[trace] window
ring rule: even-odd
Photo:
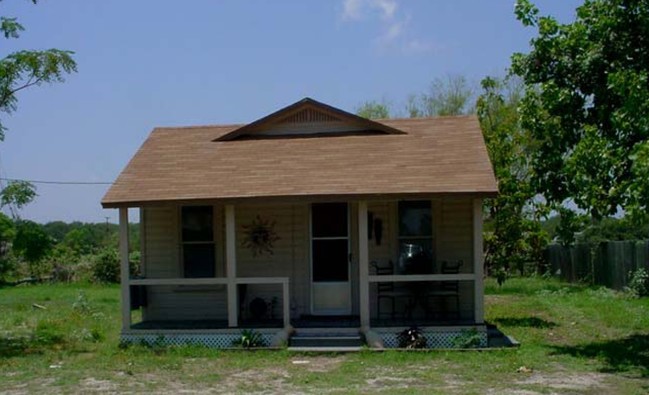
[[[182,243],[183,265],[183,275],[187,278],[215,277],[215,248],[213,226],[213,206],[187,206],[182,208],[181,212],[182,222]]]
[[[348,282],[348,262],[349,258],[348,223],[347,203],[321,203],[312,205],[312,238],[313,282]]]
[[[433,264],[433,242],[431,201],[401,201],[398,208],[399,214],[399,244],[400,248],[399,263],[399,272],[409,274],[426,274],[432,272]]]

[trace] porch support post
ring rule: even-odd
[[[482,199],[473,199],[473,248],[474,270],[475,279],[474,284],[474,316],[476,324],[484,324],[484,285],[483,242]]]
[[[226,265],[227,287],[228,319],[228,327],[238,327],[238,299],[236,279],[236,245],[235,222],[235,210],[234,205],[225,205],[225,234]]]
[[[360,313],[360,320],[361,328],[369,329],[370,325],[369,283],[369,262],[368,239],[368,210],[366,201],[360,201],[358,205],[358,225],[359,249],[359,293],[360,303],[359,307]]]
[[[119,208],[119,246],[120,268],[120,274],[122,309],[122,331],[130,330],[131,324],[130,297],[130,289],[129,282],[130,278],[129,261],[129,240],[128,217],[128,208]]]

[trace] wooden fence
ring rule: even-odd
[[[552,244],[547,247],[547,257],[551,273],[567,281],[574,282],[586,282],[609,287],[615,289],[621,289],[628,285],[630,271],[643,267],[649,271],[649,240],[644,241],[612,241],[595,244],[577,244],[571,247],[566,247],[556,244]]]

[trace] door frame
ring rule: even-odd
[[[349,202],[321,202],[324,203],[342,203],[346,204],[347,212],[347,258],[346,262],[347,266],[347,278],[345,290],[349,296],[347,305],[343,308],[334,310],[326,310],[316,311],[314,304],[314,288],[315,283],[313,277],[314,272],[313,267],[313,205],[320,202],[314,202],[309,204],[309,267],[310,271],[309,275],[310,285],[310,313],[313,315],[351,315],[353,306],[352,300],[351,261],[350,263],[351,252],[351,206]],[[344,239],[341,237],[335,237],[331,238],[318,238],[322,240],[327,240]],[[344,282],[331,282],[341,284]]]

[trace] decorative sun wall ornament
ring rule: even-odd
[[[258,215],[257,216],[250,225],[243,225],[244,237],[241,244],[242,246],[250,249],[254,257],[268,253],[273,256],[273,243],[280,239],[274,230],[275,222],[276,221],[264,220]]]

